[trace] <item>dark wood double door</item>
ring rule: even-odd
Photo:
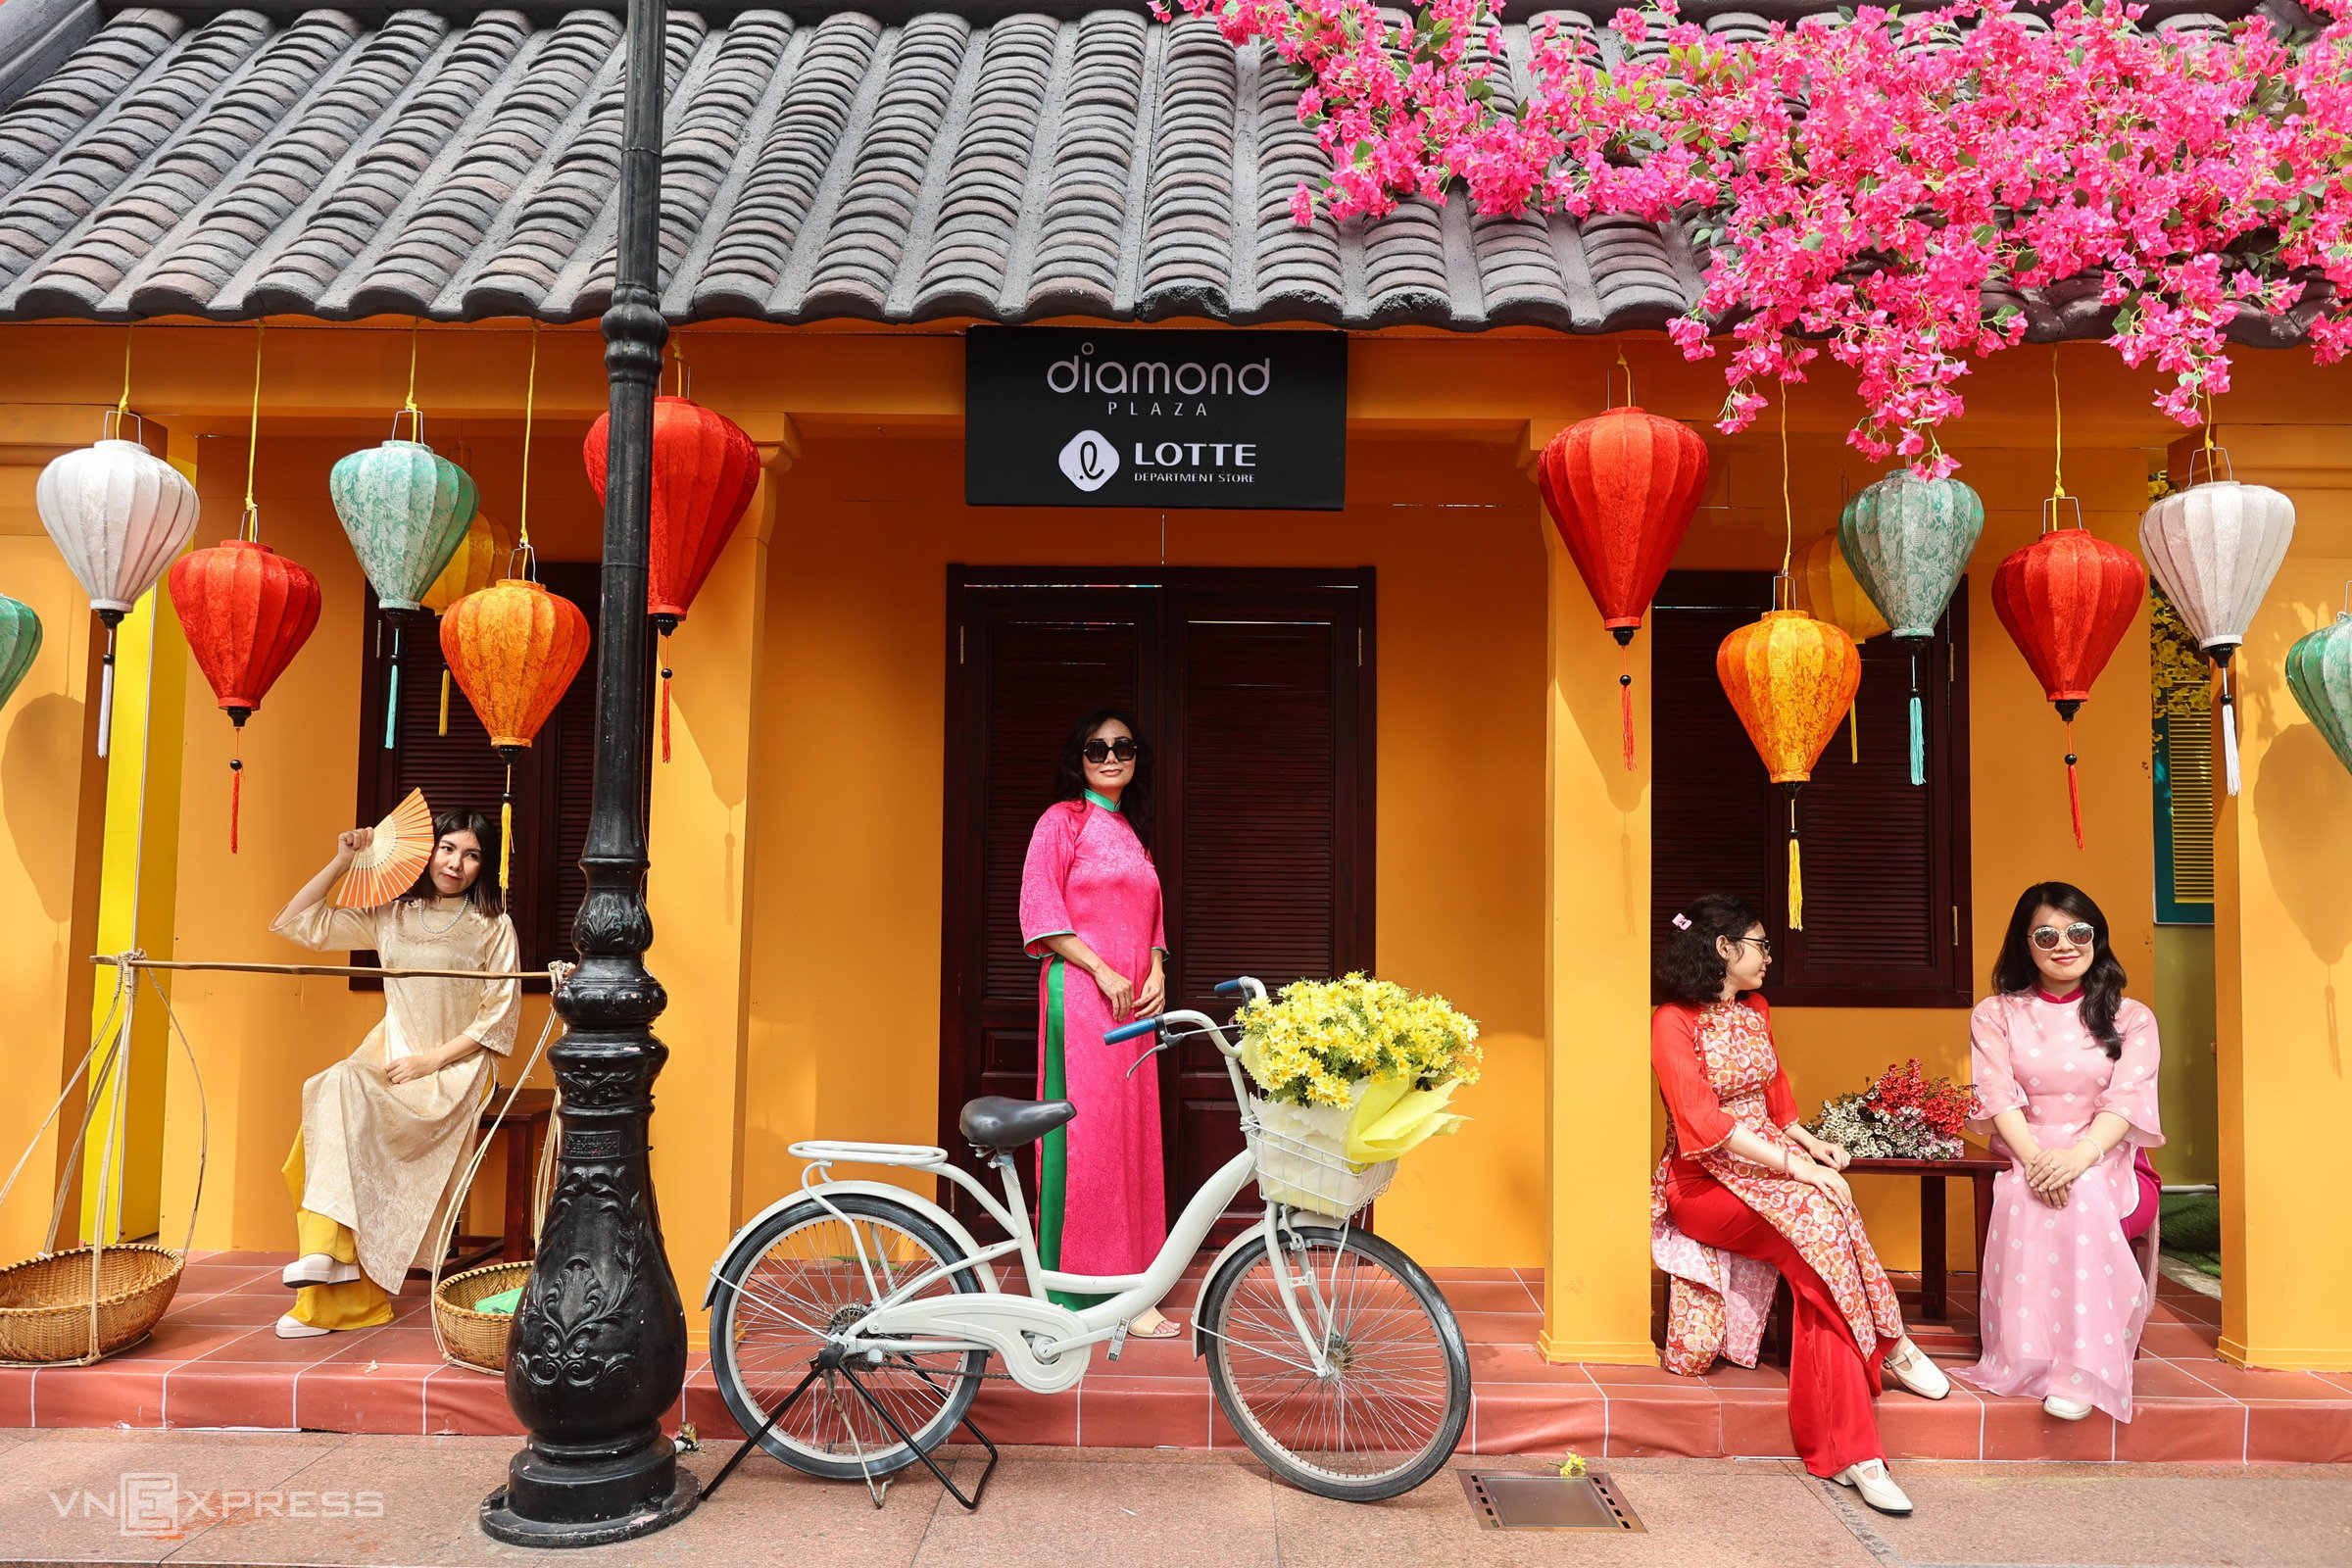
[[[1156,752],[1153,797],[1137,820],[1160,875],[1168,946],[1168,1006],[1229,1015],[1213,986],[1247,972],[1275,987],[1297,978],[1331,976],[1373,965],[1373,572],[950,568],[940,1143],[969,1164],[955,1123],[961,1104],[984,1093],[1031,1099],[1038,1089],[1038,962],[1023,955],[1017,905],[1025,852],[1038,815],[1054,801],[1054,760],[1070,726],[1099,707],[1126,708]],[[1214,1047],[1197,1041],[1158,1058],[1165,1184],[1170,1217],[1242,1144],[1230,1084]],[[950,1189],[962,1218],[979,1218],[958,1190]],[[1067,1050],[1130,1050],[1072,1040]]]

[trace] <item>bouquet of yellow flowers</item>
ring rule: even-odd
[[[1477,1082],[1483,1058],[1476,1024],[1438,996],[1419,996],[1392,983],[1353,973],[1335,981],[1298,981],[1240,1009],[1234,1021],[1244,1037],[1240,1060],[1262,1097],[1252,1107],[1259,1130],[1259,1183],[1269,1198],[1330,1214],[1357,1207],[1387,1182],[1396,1158],[1430,1137],[1456,1131],[1465,1118],[1446,1108],[1456,1088]],[[1315,1155],[1336,1156],[1353,1180],[1329,1180],[1336,1162]]]

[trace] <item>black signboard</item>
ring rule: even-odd
[[[980,327],[966,334],[966,503],[972,505],[1338,511],[1345,501],[1347,338],[1341,332],[1149,330]]]

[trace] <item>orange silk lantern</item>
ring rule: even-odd
[[[2051,528],[2051,511],[2045,503],[2045,531],[2038,540],[2007,557],[1996,569],[1991,592],[1995,612],[2068,727],[2067,771],[2070,815],[2078,849],[2083,845],[2076,752],[2071,739],[2071,724],[2100,671],[2131,627],[2146,591],[2146,570],[2129,550],[2096,537],[2082,525]]]
[[[1801,859],[1796,811],[1796,795],[1854,700],[1861,674],[1860,655],[1852,637],[1840,627],[1791,609],[1775,609],[1753,623],[1737,628],[1721,643],[1716,660],[1718,678],[1775,784],[1783,786],[1788,805],[1788,926],[1803,928]]]
[[[648,568],[648,611],[664,640],[683,618],[751,503],[760,475],[758,452],[747,433],[729,419],[683,397],[663,395],[655,402]],[[587,473],[601,504],[607,492],[609,413],[593,423],[583,447]],[[669,760],[670,667],[664,656],[662,673],[661,749],[663,761]]]
[[[1630,406],[1612,409],[1558,432],[1545,446],[1538,465],[1538,485],[1560,536],[1621,651],[1629,645],[1690,525],[1705,488],[1709,461],[1704,441],[1687,425]],[[1621,663],[1621,718],[1625,765],[1634,767],[1631,674]]]
[[[239,537],[180,557],[170,568],[167,588],[194,657],[236,732],[240,754],[242,727],[315,628],[321,604],[318,581],[311,571],[257,541]],[[232,755],[230,852],[237,853],[243,764],[240,755]]]
[[[577,607],[525,578],[507,578],[458,600],[441,617],[440,638],[446,663],[507,764],[506,790],[502,798],[500,863],[501,887],[508,885],[513,830],[512,770],[514,760],[529,746],[582,666],[590,639],[587,618]]]

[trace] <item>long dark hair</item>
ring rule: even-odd
[[[2043,977],[2034,958],[2030,940],[2036,908],[2047,906],[2074,919],[2089,923],[2094,929],[2093,958],[2081,983],[2081,1019],[2111,1058],[2120,1058],[2122,1039],[2116,1020],[2128,979],[2112,950],[2108,923],[2096,903],[2075,885],[2053,881],[2031,886],[2021,894],[1991,972],[1992,989],[2002,994],[2021,994],[2040,987]]]
[[[1692,1004],[1710,1004],[1720,1000],[1729,965],[1716,945],[1718,937],[1738,941],[1762,921],[1751,906],[1738,895],[1710,894],[1691,902],[1681,910],[1654,957],[1653,982],[1656,993],[1668,1000]]]
[[[476,911],[492,919],[504,912],[504,897],[495,873],[499,853],[499,837],[496,822],[480,811],[463,808],[436,812],[433,823],[435,848],[443,838],[462,831],[475,837],[481,851],[481,861],[474,880],[466,895]],[[429,862],[399,902],[430,901],[438,898]]]
[[[1129,713],[1117,708],[1101,708],[1081,719],[1068,733],[1056,761],[1055,794],[1056,802],[1082,800],[1088,788],[1084,769],[1083,747],[1102,725],[1113,719],[1126,726],[1137,747],[1132,777],[1120,796],[1120,812],[1140,838],[1147,838],[1153,769],[1153,751]]]

